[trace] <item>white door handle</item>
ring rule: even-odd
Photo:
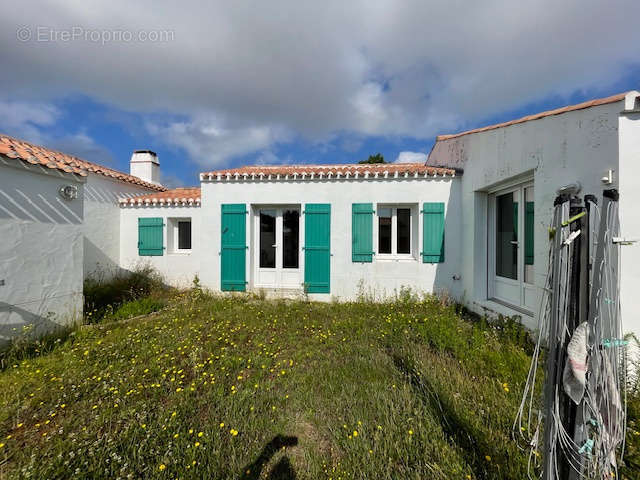
[[[517,241],[511,241],[509,242],[513,245],[517,245],[515,246],[519,245],[519,242]]]

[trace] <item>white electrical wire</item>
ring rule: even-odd
[[[559,465],[561,461],[569,465],[572,479],[607,478],[618,475],[616,453],[624,451],[626,416],[626,399],[621,396],[626,384],[626,368],[620,316],[620,299],[619,284],[620,258],[618,245],[613,243],[613,238],[619,235],[618,201],[607,201],[604,214],[595,202],[590,202],[589,230],[586,241],[594,241],[589,247],[589,263],[592,267],[589,277],[588,291],[591,303],[591,330],[587,344],[587,381],[584,398],[577,407],[576,424],[570,433],[563,421],[559,406],[568,403],[562,384],[562,371],[567,358],[561,358],[557,365],[550,365],[555,371],[556,383],[550,392],[552,405],[550,419],[546,424],[551,430],[544,452],[552,457],[545,459],[545,464],[554,471],[545,478],[556,479],[560,477]],[[572,333],[569,326],[573,275],[572,263],[574,244],[564,242],[570,234],[570,225],[562,223],[568,221],[570,203],[568,199],[554,208],[552,227],[559,240],[550,242],[549,268],[540,305],[538,335],[522,398],[513,427],[515,438],[521,449],[529,449],[528,470],[529,479],[536,470],[542,476],[540,468],[540,433],[543,422],[541,407],[541,396],[535,389],[539,383],[538,368],[542,347],[554,345],[566,346]],[[577,432],[583,443],[577,444],[574,436]]]

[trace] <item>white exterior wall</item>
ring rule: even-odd
[[[628,113],[620,115],[619,124],[620,143],[619,148],[620,161],[618,179],[619,177],[620,200],[621,236],[639,241],[632,245],[620,247],[621,257],[621,296],[622,316],[624,331],[633,331],[640,339],[640,296],[638,292],[640,285],[640,112],[637,111],[638,105],[634,105],[628,100],[626,110],[636,109],[636,113]]]
[[[147,188],[99,175],[90,173],[87,179],[84,204],[85,216],[83,228],[84,236],[84,278],[107,278],[118,272],[120,264],[120,207],[117,199],[131,197],[136,195],[147,194],[154,191]]]
[[[216,248],[211,241],[201,236],[201,207],[191,206],[126,206],[120,208],[120,250],[121,266],[128,270],[145,265],[150,265],[159,272],[167,283],[179,287],[187,287],[192,285],[195,275],[201,275],[201,269],[208,268],[204,260],[206,255],[205,250],[212,250]],[[160,217],[164,219],[163,236],[163,244],[165,249],[162,256],[138,256],[138,218],[148,218],[150,217]],[[170,218],[190,218],[192,223],[192,248],[190,253],[174,253],[170,247],[171,242],[167,237]]]
[[[299,205],[302,212],[306,203],[331,203],[331,235],[330,294],[311,294],[311,299],[326,300],[333,298],[344,300],[354,299],[360,294],[384,298],[392,295],[405,286],[421,292],[446,291],[456,296],[460,294],[460,282],[452,279],[460,273],[459,254],[461,242],[459,192],[460,178],[441,178],[435,179],[388,179],[269,181],[215,181],[202,183],[202,241],[208,245],[201,253],[201,278],[203,285],[215,290],[220,290],[220,267],[221,205],[228,203],[246,203],[249,213],[247,217],[247,242],[248,246],[246,278],[249,290],[254,289],[255,257],[253,218],[255,205]],[[415,204],[418,211],[416,258],[411,260],[381,260],[374,255],[372,263],[352,263],[352,203],[370,203],[377,209],[377,204]],[[419,254],[422,249],[422,217],[419,213],[424,202],[445,202],[445,262],[438,264],[423,263]],[[300,267],[304,279],[304,215],[300,216]],[[374,214],[374,250],[376,243],[376,219]]]
[[[34,333],[41,334],[52,330],[59,325],[69,324],[82,318],[83,292],[83,235],[82,231],[84,182],[80,177],[40,167],[29,166],[21,161],[0,159],[0,344],[23,332],[23,327],[31,325]],[[78,198],[67,201],[60,197],[58,189],[66,185],[78,186]]]
[[[546,278],[548,251],[548,227],[552,217],[553,204],[558,187],[578,181],[583,185],[580,195],[591,193],[597,195],[600,201],[604,188],[618,188],[617,174],[612,185],[603,185],[601,178],[609,168],[618,171],[618,128],[619,114],[625,107],[623,101],[565,113],[496,129],[466,135],[437,143],[429,157],[428,164],[463,168],[461,200],[461,212],[464,232],[460,251],[462,268],[462,297],[470,308],[480,313],[490,312],[511,315],[521,315],[523,323],[530,328],[536,328],[538,311],[531,317],[487,299],[487,190],[517,178],[533,179],[535,194],[535,247],[534,270],[535,284],[541,293]],[[623,319],[626,329],[635,324],[633,318],[634,313],[625,308]],[[623,274],[622,283],[629,280]],[[636,156],[635,173],[638,164]]]

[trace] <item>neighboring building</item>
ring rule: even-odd
[[[131,196],[165,188],[157,184],[59,152],[41,147],[0,134],[0,344],[21,333],[25,327],[40,333],[51,330],[57,325],[71,323],[82,317],[83,297],[83,280],[92,274],[110,275],[120,268],[120,213],[117,199],[123,196]]]

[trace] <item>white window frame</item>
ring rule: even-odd
[[[387,260],[406,260],[413,261],[417,260],[415,254],[416,246],[414,243],[415,233],[414,229],[418,227],[419,222],[416,216],[418,204],[378,204],[376,208],[374,231],[374,244],[375,258],[382,261]],[[409,225],[409,236],[410,246],[409,253],[397,253],[397,209],[404,208],[410,210]],[[379,211],[386,208],[392,210],[391,219],[391,253],[379,253]]]
[[[173,218],[169,218],[167,223],[170,231],[168,233],[172,241],[171,249],[170,253],[175,254],[190,254],[193,249],[193,223],[191,217],[175,217]],[[191,249],[179,249],[179,222],[186,222],[190,223],[191,227]]]

